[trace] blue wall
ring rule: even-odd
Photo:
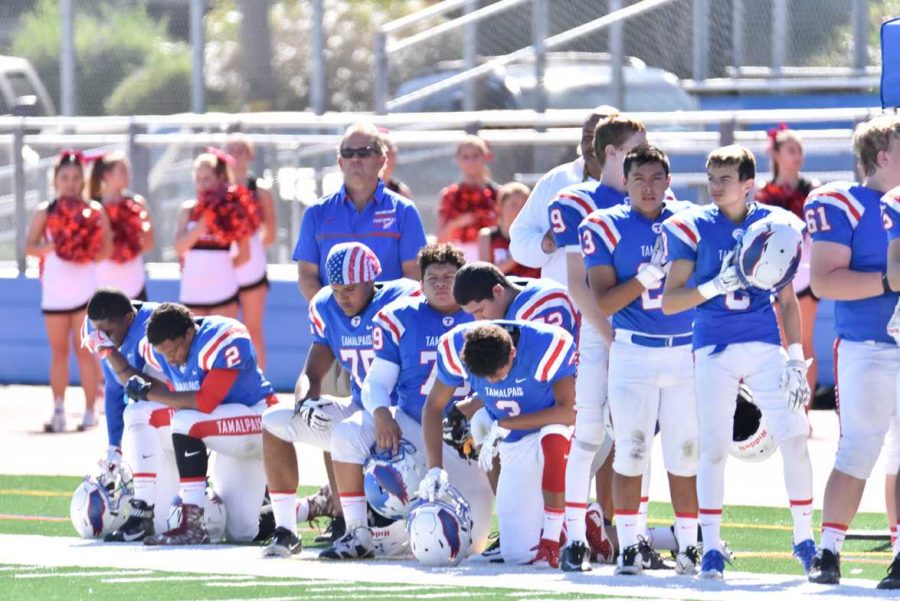
[[[50,355],[40,307],[40,285],[37,279],[20,277],[16,278],[0,278],[0,384],[47,384]],[[300,294],[295,280],[273,281],[268,298],[265,326],[266,344],[268,352],[266,374],[279,391],[292,391],[298,375],[303,365],[311,339],[308,325],[307,304]],[[178,300],[178,281],[174,279],[150,279],[148,283],[148,295],[152,301]],[[70,354],[70,376],[73,383],[78,382],[78,373],[74,358]]]
[[[40,306],[40,288],[37,279],[21,278],[0,278],[0,384],[46,384],[48,380],[49,352]],[[307,314],[307,304],[301,296],[294,280],[274,280],[268,297],[265,327],[268,352],[266,374],[279,391],[292,391],[297,377],[301,370],[310,344],[310,337]],[[833,384],[833,301],[822,301],[819,305],[815,335],[816,353],[819,364],[819,383],[826,385]],[[178,281],[173,279],[151,279],[148,283],[148,294],[153,301],[178,300]],[[79,380],[74,358],[70,359],[70,376],[73,383]]]

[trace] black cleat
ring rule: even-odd
[[[574,541],[562,549],[560,561],[560,568],[566,572],[586,572],[591,571],[588,549],[584,542],[578,541]]]
[[[129,500],[130,510],[128,517],[124,524],[116,530],[108,534],[104,538],[104,542],[138,542],[149,536],[154,534],[153,511],[153,506],[150,506],[142,500],[136,499]]]
[[[641,556],[641,567],[645,570],[671,570],[675,567],[673,565],[664,561],[660,555],[649,543],[649,542],[641,536],[637,546]]]
[[[374,557],[374,546],[371,540],[371,536],[367,527],[358,527],[351,532],[347,532],[331,546],[320,553],[318,557],[322,559],[339,560],[347,560],[370,559]]]
[[[270,542],[263,550],[263,557],[277,557],[286,558],[299,553],[302,548],[301,540],[292,532],[286,528],[277,526]]]
[[[500,543],[499,532],[495,532],[490,534],[488,538],[493,540],[480,555],[491,563],[504,563],[504,560],[502,556]]]
[[[887,574],[879,583],[876,588],[883,590],[895,590],[900,589],[900,555],[894,557],[893,561],[887,570]]]
[[[332,518],[325,530],[321,535],[317,536],[314,540],[315,543],[324,543],[333,544],[346,533],[346,527],[343,515],[339,515]]]
[[[840,580],[840,554],[836,554],[827,549],[820,548],[814,557],[808,575],[809,582],[823,584],[839,584]]]

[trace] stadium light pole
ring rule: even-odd
[[[610,82],[612,90],[613,104],[621,110],[626,110],[625,95],[624,68],[624,51],[623,22],[619,21],[610,25],[609,46],[609,52],[611,57],[610,68]],[[623,6],[622,0],[610,0],[609,7],[610,12],[620,11]]]
[[[75,15],[74,0],[59,0],[61,26],[60,49],[60,107],[62,116],[71,116],[75,115],[77,108],[76,100],[77,92],[76,67],[74,37],[74,25]]]
[[[478,24],[474,21],[464,26],[463,37],[463,53],[464,71],[468,71],[476,66]],[[463,110],[468,111],[475,111],[477,108],[476,97],[477,92],[476,83],[477,79],[469,79],[464,83],[463,106]],[[464,7],[464,14],[468,15],[475,11],[478,7],[478,0],[468,0]]]
[[[320,115],[325,112],[325,69],[323,19],[324,15],[323,0],[313,0],[311,18],[312,25],[311,40],[311,47],[312,59],[310,69],[310,104],[315,114]]]
[[[206,6],[205,0],[191,0],[190,9],[190,34],[192,54],[191,104],[193,113],[200,114],[205,112],[204,81],[204,43],[203,18]]]

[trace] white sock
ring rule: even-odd
[[[58,410],[60,411],[64,410],[64,397],[54,397],[54,410]]]
[[[638,513],[638,535],[647,538],[648,536],[647,526],[649,499],[647,496],[642,496],[640,502]]]
[[[821,533],[821,548],[830,550],[836,554],[840,554],[848,527],[842,524],[836,523],[823,522]]]
[[[544,512],[543,528],[542,539],[559,542],[565,515],[564,510],[545,507]]]
[[[203,509],[205,504],[206,478],[197,478],[195,479],[182,479],[179,483],[179,493],[183,504],[195,505]]]
[[[589,495],[589,488],[592,475],[591,468],[597,450],[593,447],[580,442],[576,438],[572,441],[566,465],[565,490],[565,520],[568,540],[586,542],[586,530],[585,517]]]
[[[348,533],[354,527],[365,527],[368,525],[367,504],[365,495],[357,493],[352,494],[339,494],[342,509]]]
[[[305,498],[301,499],[297,499],[295,508],[296,520],[297,523],[308,521],[309,511],[309,501]]]
[[[813,511],[812,504],[812,498],[804,500],[790,500],[790,507],[793,523],[793,543],[797,544],[803,541],[813,539],[812,522]]]
[[[897,524],[892,529],[892,551],[895,558],[900,552],[900,543],[898,543],[896,534],[897,530]]]
[[[620,553],[627,547],[637,544],[640,533],[639,526],[639,515],[637,512],[623,511],[616,510],[615,515],[615,521],[618,537]]]
[[[675,535],[678,551],[684,552],[689,547],[696,547],[698,535],[697,530],[698,518],[698,514],[676,513],[675,528]]]
[[[713,550],[721,551],[721,545],[720,534],[722,515],[722,510],[700,509],[699,514],[699,520],[704,542],[704,553]]]
[[[145,473],[134,473],[132,477],[134,492],[134,498],[142,501],[151,506],[154,505],[156,494],[156,473]]]
[[[297,524],[295,504],[296,504],[296,493],[292,491],[288,491],[280,492],[270,491],[270,496],[276,527],[286,528],[294,534],[297,535]]]

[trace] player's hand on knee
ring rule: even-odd
[[[393,453],[397,453],[399,449],[399,444],[402,434],[400,427],[388,408],[384,407],[379,407],[374,411],[375,431],[376,444],[379,449],[391,449]]]
[[[807,378],[807,371],[812,362],[812,359],[791,359],[786,362],[781,379],[781,386],[782,392],[791,409],[796,411],[806,406],[811,396],[811,392]]]
[[[418,494],[419,498],[431,501],[444,495],[449,485],[449,478],[447,472],[439,467],[434,467],[429,470],[420,483]]]
[[[100,470],[100,480],[103,485],[113,482],[118,475],[120,471],[122,460],[122,452],[120,447],[110,445],[107,450],[105,455],[98,463]]]
[[[152,387],[152,383],[146,380],[139,375],[133,375],[128,380],[125,387],[125,391],[128,398],[134,401],[146,401],[148,400],[147,396]]]
[[[479,465],[486,472],[491,470],[493,466],[493,457],[499,453],[499,444],[510,434],[510,430],[499,425],[499,422],[495,420],[492,424],[491,428],[484,440],[478,457]]]
[[[301,418],[306,425],[312,430],[316,432],[326,432],[332,425],[332,417],[326,408],[333,404],[330,400],[319,398],[306,398],[296,403],[294,413]]]
[[[698,286],[697,290],[707,299],[737,291],[746,288],[738,273],[737,268],[734,264],[734,251],[732,250],[725,255],[722,262],[719,274],[713,279]]]

